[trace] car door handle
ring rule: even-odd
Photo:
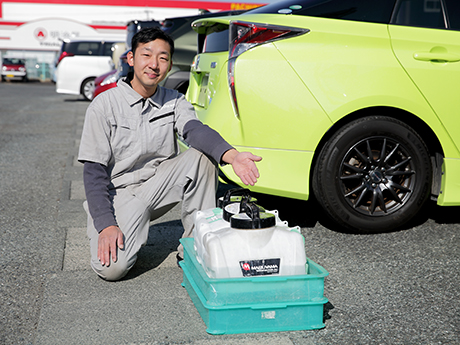
[[[415,52],[413,56],[416,60],[424,61],[443,62],[456,62],[460,61],[460,55],[448,53],[434,52]]]

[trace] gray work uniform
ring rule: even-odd
[[[78,160],[99,163],[106,167],[110,180],[109,192],[117,223],[124,235],[124,250],[118,250],[116,263],[111,263],[109,267],[102,266],[97,257],[98,234],[86,203],[85,208],[88,213],[88,235],[91,245],[91,267],[102,277],[109,280],[114,280],[122,278],[136,261],[138,251],[147,241],[150,220],[157,218],[182,201],[182,222],[184,226],[184,237],[191,236],[195,211],[215,207],[215,194],[217,182],[217,168],[206,155],[192,148],[179,155],[176,134],[182,136],[186,124],[190,121],[197,121],[193,107],[176,91],[159,87],[153,96],[145,100],[124,81],[120,81],[117,87],[104,92],[93,101],[88,108],[83,129]],[[228,146],[226,142],[223,147]]]

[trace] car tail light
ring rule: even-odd
[[[234,111],[236,116],[239,116],[238,103],[237,103],[235,86],[234,73],[235,62],[236,58],[233,58],[228,60],[228,80],[230,91],[230,92],[232,99],[232,103]]]
[[[230,37],[229,58],[236,57],[248,50],[258,45],[277,40],[300,35],[308,32],[308,29],[295,28],[256,23],[240,22],[236,21],[230,23]]]
[[[246,22],[232,21],[230,25],[229,57],[228,66],[228,81],[233,102],[234,109],[236,116],[239,116],[235,87],[235,68],[236,58],[246,51],[259,45],[304,34],[310,31],[308,29],[296,28],[257,23],[250,23]]]
[[[73,53],[69,53],[64,51],[65,52],[62,52],[58,59],[57,64],[56,62],[56,66],[61,62],[64,57],[70,57],[75,55]]]

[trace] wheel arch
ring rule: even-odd
[[[309,195],[315,196],[311,187],[314,176],[313,176],[318,157],[322,149],[335,133],[342,127],[355,120],[369,116],[376,115],[391,117],[403,122],[415,130],[420,136],[424,142],[427,148],[432,161],[433,177],[431,192],[431,198],[436,200],[441,188],[442,166],[442,162],[444,155],[441,143],[436,135],[426,122],[415,115],[402,109],[392,107],[379,106],[360,109],[341,118],[340,120],[333,124],[321,139],[317,146],[312,160],[309,179],[309,184],[310,188]]]

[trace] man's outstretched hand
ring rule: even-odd
[[[257,181],[259,177],[259,172],[254,162],[262,161],[262,158],[253,154],[249,152],[240,152],[235,149],[231,149],[224,153],[222,160],[226,163],[231,164],[233,169],[235,173],[241,180],[245,185],[249,185],[253,186]]]

